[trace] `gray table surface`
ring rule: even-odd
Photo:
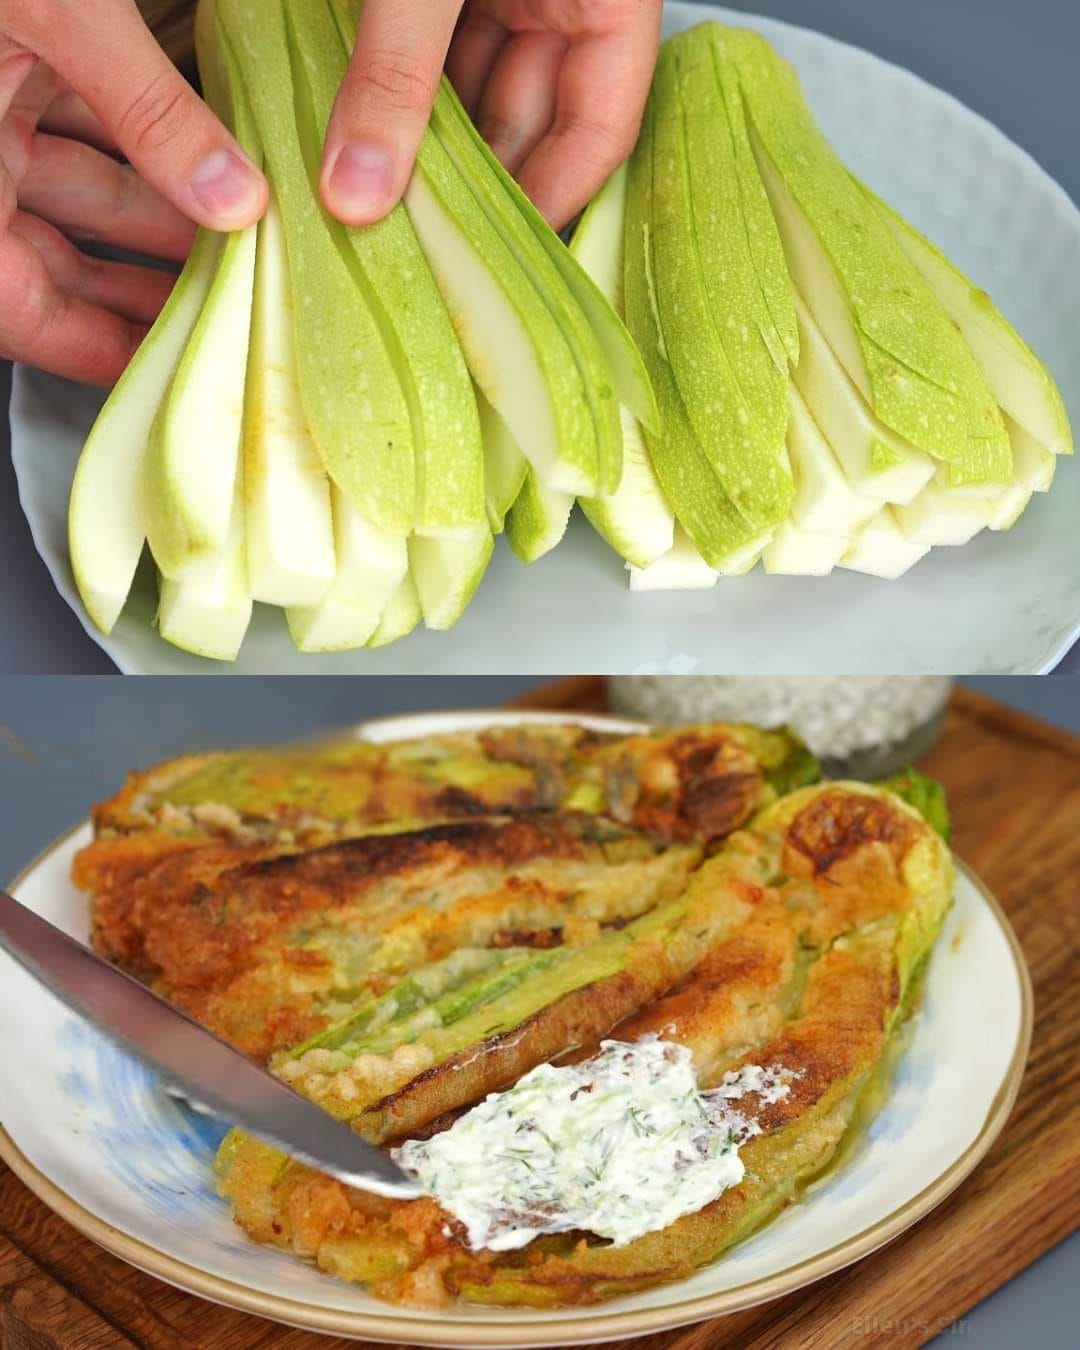
[[[525,677],[403,678],[261,677],[223,681],[212,677],[166,678],[122,682],[113,678],[16,677],[0,677],[0,881],[8,879],[55,836],[85,815],[87,804],[114,792],[128,770],[185,751],[313,733],[378,715],[440,707],[486,706],[507,700],[535,682]],[[1073,1235],[949,1328],[940,1340],[960,1336],[979,1350],[1013,1350],[1022,1344],[1040,1350],[1075,1344],[1080,1235]],[[1016,677],[988,677],[969,681],[990,694],[1080,734],[1080,681]]]
[[[1080,4],[1075,0],[906,0],[891,5],[880,0],[729,0],[729,8],[757,12],[812,27],[866,48],[907,67],[949,91],[998,124],[1012,138],[1035,155],[1076,200],[1080,200],[1080,158],[1075,151],[1080,119],[1075,100],[1075,60],[1080,47]],[[45,568],[37,556],[17,502],[9,455],[7,418],[0,418],[0,634],[0,672],[92,674],[114,670],[111,662],[84,633],[75,617],[55,592]],[[1059,672],[1080,672],[1080,643],[1059,665]],[[7,406],[7,372],[0,362],[0,409]]]

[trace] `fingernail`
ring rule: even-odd
[[[394,171],[390,154],[383,146],[367,142],[352,142],[347,144],[338,152],[327,184],[333,210],[360,224],[376,219],[386,212],[392,202]]]
[[[258,172],[245,160],[228,148],[221,148],[210,153],[195,170],[190,181],[192,192],[204,209],[214,217],[217,224],[226,225],[234,221],[246,224],[257,205],[262,190]]]

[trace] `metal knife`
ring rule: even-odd
[[[410,1199],[424,1194],[421,1187],[385,1154],[296,1092],[259,1065],[7,894],[0,890],[0,946],[69,1007],[161,1073],[165,1091],[187,1102],[195,1110],[236,1124],[304,1162],[356,1188],[391,1198]]]

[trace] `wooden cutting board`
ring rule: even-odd
[[[1077,997],[1077,957],[1080,935],[1080,740],[963,688],[955,695],[941,741],[922,766],[946,784],[953,813],[956,851],[981,875],[1003,904],[1023,946],[1035,989],[1035,1023],[1031,1057],[1012,1117],[984,1162],[943,1205],[892,1244],[850,1268],[784,1299],[701,1325],[621,1343],[625,1350],[746,1350],[798,1346],[799,1350],[919,1346],[1080,1225],[1080,1001]],[[357,1342],[290,1329],[183,1294],[109,1255],[62,1222],[0,1163],[0,1350],[111,1350],[115,1347],[180,1350],[345,1350]],[[541,686],[522,705],[551,708],[602,709],[607,705],[604,681],[582,677]]]

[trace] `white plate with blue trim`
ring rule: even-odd
[[[153,1073],[119,1050],[0,953],[0,1025],[4,1026],[7,1061],[0,1083],[0,1155],[25,1183],[72,1225],[123,1259],[175,1285],[220,1303],[308,1329],[387,1343],[461,1347],[562,1345],[610,1340],[676,1327],[779,1297],[850,1264],[897,1236],[943,1200],[974,1169],[1006,1122],[1022,1076],[1031,1034],[1032,994],[1019,947],[997,902],[961,864],[955,901],[928,967],[924,993],[886,1103],[844,1164],[759,1233],[689,1279],[591,1308],[547,1311],[458,1307],[437,1311],[391,1307],[277,1250],[253,1245],[232,1222],[228,1206],[214,1193],[211,1166],[222,1128],[189,1112],[160,1090]],[[21,901],[80,940],[88,939],[87,899],[69,881],[73,857],[92,835],[86,823],[50,847],[10,887]],[[427,714],[372,722],[358,732],[379,741],[509,721],[546,720],[631,729],[637,724],[574,715],[478,712]]]
[[[127,673],[699,673],[1041,673],[1053,668],[1080,634],[1080,558],[1075,527],[1080,515],[1080,461],[1061,461],[1051,493],[1038,497],[1009,533],[984,532],[962,549],[937,548],[901,580],[888,582],[841,570],[824,579],[766,576],[760,569],[705,592],[630,594],[621,561],[577,514],[566,539],[552,554],[526,570],[502,539],[476,599],[452,633],[419,632],[385,649],[326,656],[297,655],[280,612],[259,605],[238,663],[229,667],[188,655],[166,644],[152,627],[157,592],[151,569],[143,569],[126,611],[108,639],[93,628],[78,598],[67,553],[66,504],[78,452],[101,402],[97,394],[38,373],[16,369],[11,409],[13,457],[24,511],[54,582],[96,642]],[[945,250],[997,303],[1049,365],[1061,386],[1074,423],[1080,428],[1080,211],[1027,154],[981,117],[919,78],[859,49],[784,23],[695,4],[668,4],[664,15],[668,32],[711,18],[760,29],[796,66],[821,125],[850,167]]]

